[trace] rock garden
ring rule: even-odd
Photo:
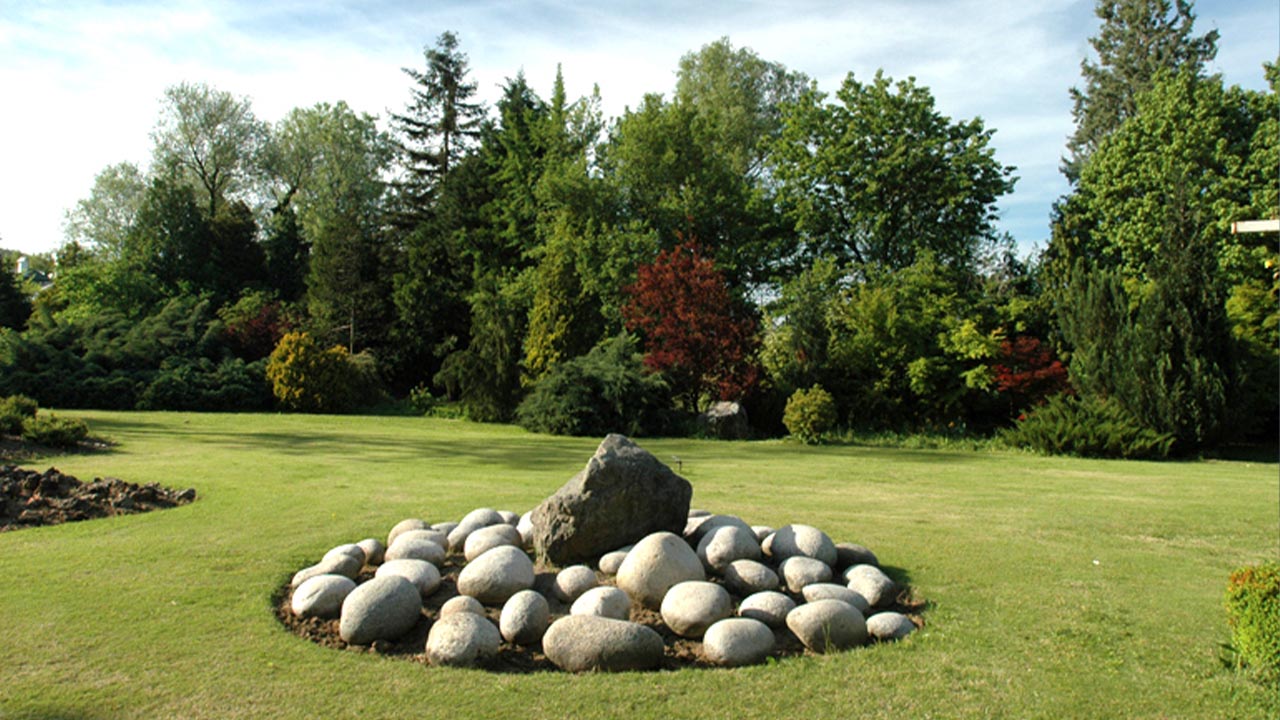
[[[314,564],[296,571],[276,595],[276,615],[293,632],[330,647],[393,655],[433,665],[475,666],[497,671],[613,671],[742,666],[797,654],[836,652],[906,637],[921,626],[920,601],[881,570],[876,554],[864,546],[834,540],[819,528],[797,523],[776,528],[752,525],[737,517],[690,509],[691,485],[625,436],[609,435],[583,469],[553,495],[525,514],[481,508],[456,521],[431,523],[417,517],[396,522],[385,539],[369,538],[332,548]]]
[[[0,466],[0,531],[71,522],[116,515],[140,513],[169,508],[191,502],[197,497],[194,488],[178,491],[155,484],[139,485],[112,478],[97,478],[88,484],[51,468],[42,473],[13,466]]]

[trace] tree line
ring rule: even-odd
[[[818,385],[830,397],[837,424],[856,429],[1005,431],[1036,447],[1106,419],[1118,432],[1152,433],[1167,450],[1190,452],[1276,427],[1277,327],[1274,241],[1230,235],[1231,221],[1277,215],[1276,67],[1268,64],[1269,93],[1229,88],[1203,68],[1216,52],[1217,34],[1194,35],[1190,2],[1101,0],[1094,58],[1083,63],[1084,88],[1072,90],[1077,128],[1063,163],[1072,190],[1055,206],[1049,247],[1025,260],[995,227],[997,201],[1014,190],[1015,169],[998,162],[983,120],[948,118],[914,79],[848,76],[834,91],[722,38],[682,57],[672,92],[648,95],[618,118],[604,119],[598,92],[571,100],[558,71],[550,97],[539,97],[521,72],[506,81],[493,108],[482,106],[458,37],[447,31],[425,50],[421,68],[406,68],[409,98],[385,125],[340,103],[295,109],[273,126],[256,119],[250,101],[195,82],[168,88],[154,130],[151,164],[108,166],[69,214],[53,288],[9,302],[0,284],[0,394],[28,393],[45,405],[161,408],[350,410],[407,395],[424,404],[452,400],[470,417],[557,432],[681,432],[686,418],[717,399],[742,401],[760,433],[781,432],[787,398]],[[1099,442],[1068,444],[1051,449],[1090,453]]]

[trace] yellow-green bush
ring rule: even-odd
[[[791,434],[806,444],[815,444],[821,441],[822,437],[833,428],[837,418],[835,404],[831,395],[818,384],[807,390],[801,389],[796,391],[787,402],[782,421]]]
[[[1258,566],[1247,566],[1238,569],[1230,575],[1225,600],[1228,624],[1232,632],[1232,643],[1242,664],[1253,669],[1265,682],[1280,683],[1280,564],[1268,563]]]
[[[266,375],[272,386],[273,394],[283,409],[300,412],[333,413],[349,411],[357,404],[357,372],[353,371],[350,355],[346,348],[340,345],[325,349],[321,348],[309,334],[304,332],[292,332],[283,336],[268,360]]]

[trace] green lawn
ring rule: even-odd
[[[559,673],[503,675],[437,668],[322,648],[284,632],[272,616],[268,598],[284,579],[334,545],[384,533],[404,516],[454,520],[477,505],[525,511],[578,470],[599,440],[538,437],[515,428],[429,419],[89,412],[90,427],[120,443],[113,452],[42,459],[84,480],[103,475],[198,489],[198,502],[175,510],[0,534],[0,718],[255,717],[487,717],[905,718],[1006,717],[1280,717],[1280,698],[1219,662],[1228,635],[1221,603],[1227,575],[1236,565],[1277,558],[1280,482],[1276,464],[1116,462],[1042,458],[1018,454],[809,447],[777,442],[640,441],[662,459],[682,458],[684,475],[694,484],[694,505],[770,526],[802,521],[874,549],[883,563],[931,601],[924,629],[906,642],[737,670],[575,676]]]

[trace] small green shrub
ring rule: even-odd
[[[1228,624],[1232,632],[1232,644],[1242,664],[1254,670],[1264,682],[1280,683],[1280,565],[1272,562],[1258,566],[1247,566],[1238,569],[1230,575],[1225,598]]]
[[[1001,439],[1010,446],[1028,449],[1047,454],[1062,454],[1087,457],[1138,459],[1162,459],[1168,457],[1175,439],[1172,435],[1145,427],[1116,403],[1064,394],[1060,394],[1028,413],[1012,427],[1000,431]]]
[[[560,435],[595,436],[615,432],[636,436],[665,434],[675,426],[668,387],[660,377],[646,371],[634,338],[624,334],[602,342],[585,355],[559,364],[537,383],[531,393],[519,406],[516,414],[517,422],[528,430]]]
[[[426,415],[432,411],[443,399],[437,398],[425,384],[420,384],[409,391],[408,403],[416,413]]]
[[[36,401],[24,395],[14,395],[0,399],[0,433],[16,435],[21,433],[23,422],[27,419],[35,417],[39,406]]]
[[[88,435],[88,428],[86,422],[77,418],[64,418],[51,414],[26,419],[23,424],[22,437],[28,442],[45,446],[65,448],[74,447]]]
[[[831,395],[818,384],[807,390],[801,389],[796,391],[787,402],[783,417],[783,422],[790,434],[807,444],[815,444],[821,441],[822,437],[832,429],[837,419],[834,400]]]

